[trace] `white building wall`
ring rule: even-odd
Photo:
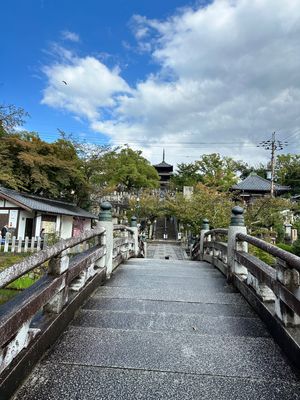
[[[35,236],[37,237],[39,236],[41,231],[42,217],[43,216],[39,215],[36,217],[35,226]]]
[[[9,201],[4,199],[0,199],[0,207],[15,207],[13,208],[18,207],[15,203],[9,202]]]
[[[61,221],[62,217],[61,215],[57,215],[56,220],[56,226],[55,231],[56,229],[56,235],[60,237],[61,237]]]
[[[60,237],[64,239],[67,239],[72,237],[73,221],[73,217],[71,216],[62,216],[61,219],[61,235]]]

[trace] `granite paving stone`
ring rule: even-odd
[[[200,315],[189,315],[170,313],[149,313],[127,312],[125,317],[123,312],[109,311],[106,312],[83,310],[72,323],[73,326],[78,326],[104,328],[155,331],[159,330],[164,331],[184,331],[196,334],[204,334],[228,336],[235,336],[268,337],[269,334],[263,323],[258,319],[235,317],[216,317]]]
[[[229,293],[215,292],[208,289],[210,288],[203,288],[194,291],[187,289],[178,288],[174,289],[169,287],[158,289],[146,289],[134,287],[112,287],[104,286],[97,289],[94,296],[118,298],[132,298],[141,299],[174,301],[193,302],[208,303],[231,304],[244,304],[245,301],[239,293]]]
[[[214,399],[227,400],[300,400],[300,382],[299,375],[269,334],[265,326],[242,296],[229,284],[221,273],[207,263],[178,260],[184,256],[182,249],[170,243],[158,244],[148,253],[161,259],[130,259],[115,270],[110,280],[96,290],[52,348],[47,352],[15,396],[13,400],[97,400],[161,400],[210,400]],[[167,252],[172,256],[170,260],[162,259]]]
[[[52,400],[175,400],[211,400],[215,399],[222,400],[244,400],[248,399],[271,400],[295,400],[300,399],[300,385],[284,381],[268,381],[228,377],[159,372],[110,368],[86,367],[75,365],[68,365],[62,364],[58,366],[51,363],[44,363],[35,370],[31,379],[21,388],[15,399],[30,400],[39,400],[43,399]]]
[[[231,316],[253,318],[259,319],[257,315],[247,303],[243,304],[228,304],[206,303],[181,302],[171,301],[142,300],[138,299],[125,299],[94,297],[92,297],[84,304],[83,309],[98,310],[107,310],[128,312],[132,311],[156,313],[198,314],[203,314],[209,316]]]
[[[158,276],[142,276],[130,274],[116,274],[107,282],[106,287],[114,286],[121,287],[135,287],[149,289],[155,289],[168,287],[191,290],[195,291],[207,290],[207,289],[223,293],[237,293],[238,291],[230,285],[223,279],[208,277],[194,278],[196,277],[187,277],[183,278],[170,276],[166,277]]]
[[[201,335],[173,332],[153,332],[141,331],[70,327],[65,333],[49,355],[49,361],[56,363],[65,363],[97,366],[166,371],[241,377],[250,377],[258,379],[284,379],[288,377],[289,381],[297,381],[298,378],[277,346],[272,339],[259,337],[254,338]]]

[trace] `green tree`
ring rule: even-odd
[[[179,221],[187,228],[196,234],[200,231],[203,219],[208,218],[212,227],[227,227],[230,220],[231,210],[234,205],[228,193],[220,192],[214,188],[210,188],[200,183],[196,186],[194,194],[189,198],[184,197],[181,193],[177,194],[174,198],[168,198],[166,201],[166,208],[168,208],[170,215],[176,216],[178,221]]]
[[[0,137],[6,133],[9,133],[15,130],[15,128],[23,125],[25,121],[26,117],[30,116],[29,115],[23,108],[17,107],[13,105],[0,104]]]
[[[211,154],[202,156],[199,161],[196,161],[196,165],[197,164],[201,182],[206,186],[215,188],[221,191],[226,191],[233,185],[237,183],[237,172],[240,171],[242,163],[241,161],[236,161],[229,157],[222,157],[217,153],[213,153]]]
[[[276,172],[278,179],[278,183],[292,187],[291,188],[291,192],[294,194],[300,192],[300,154],[284,154],[277,156],[276,168]]]
[[[135,215],[141,220],[149,220],[152,222],[158,217],[164,215],[164,202],[160,199],[159,195],[154,193],[148,189],[143,191],[138,197],[131,198],[129,203],[131,212],[129,216]]]
[[[48,143],[40,139],[37,133],[27,132],[7,134],[1,138],[1,147],[0,151],[1,163],[0,183],[5,186],[13,189],[27,191],[33,194],[41,195],[52,198],[63,198],[69,201],[73,201],[82,206],[87,206],[88,196],[88,188],[82,166],[82,162],[79,158],[73,145],[70,141],[64,139],[60,139],[53,143]]]
[[[177,172],[172,176],[171,181],[171,185],[175,188],[180,189],[178,190],[183,190],[183,186],[195,186],[200,180],[200,176],[198,170],[198,165],[195,163],[181,163],[177,165]]]
[[[126,147],[117,152],[112,152],[105,155],[104,160],[109,168],[110,182],[116,185],[123,185],[124,189],[129,191],[136,190],[143,188],[157,188],[159,185],[159,177],[155,168],[151,165],[149,161],[144,158],[141,151],[136,151],[128,147]]]
[[[286,218],[282,212],[285,210],[293,210],[295,206],[290,200],[278,197],[274,198],[267,196],[255,200],[255,201],[247,206],[245,214],[245,221],[248,228],[250,228],[252,234],[260,233],[263,232],[268,233],[272,229],[276,231],[281,239],[282,233],[282,227]]]

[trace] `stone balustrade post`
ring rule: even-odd
[[[99,220],[97,223],[97,227],[103,227],[106,231],[104,240],[106,245],[105,265],[106,267],[106,277],[109,279],[112,272],[113,264],[113,228],[112,215],[111,211],[112,207],[108,201],[104,201],[100,205],[101,210],[99,216]]]
[[[46,304],[44,308],[46,312],[54,313],[59,314],[68,301],[68,287],[64,281],[61,286],[57,294],[50,300],[48,304]],[[69,259],[68,250],[64,250],[59,256],[51,258],[48,265],[48,274],[56,276],[62,275],[69,267]]]
[[[199,252],[199,260],[201,261],[203,260],[204,252],[204,241],[205,233],[210,230],[209,224],[209,220],[207,219],[203,219],[200,234]]]
[[[130,226],[133,231],[134,247],[134,254],[136,258],[138,255],[139,250],[138,235],[137,218],[136,216],[132,216]]]
[[[242,233],[247,234],[247,229],[244,223],[244,219],[243,212],[244,214],[244,209],[238,206],[234,206],[232,212],[231,221],[228,230],[228,236],[227,249],[228,253],[227,260],[228,268],[227,279],[231,282],[233,274],[238,275],[243,279],[247,279],[248,269],[238,263],[235,259],[235,250],[243,251],[248,253],[248,243],[235,240],[238,233]]]
[[[300,285],[300,275],[298,270],[289,268],[285,261],[278,258],[276,260],[276,279],[283,285],[292,293],[299,291]],[[280,319],[285,326],[300,326],[300,315],[296,314],[291,308],[289,308],[281,298],[280,290],[276,293],[275,304],[275,312],[276,316]]]

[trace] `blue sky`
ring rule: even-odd
[[[255,163],[267,157],[264,151],[256,148],[257,141],[267,139],[275,129],[280,139],[288,138],[292,146],[286,151],[298,151],[300,124],[300,0],[217,0],[213,1],[151,0],[72,1],[68,0],[9,0],[1,5],[2,18],[0,28],[1,47],[0,102],[23,107],[31,116],[24,128],[39,132],[44,139],[51,141],[57,136],[57,128],[92,142],[118,144],[127,143],[142,150],[153,162],[160,161],[161,147],[167,147],[167,158],[173,162],[188,162],[205,152],[218,152]]]
[[[103,59],[109,67],[119,63],[122,67],[122,75],[130,84],[134,85],[136,81],[142,79],[149,73],[156,70],[157,66],[150,60],[148,54],[142,54],[134,50],[136,42],[129,24],[134,14],[146,15],[150,18],[165,18],[172,14],[177,7],[181,7],[195,3],[182,0],[153,1],[143,0],[116,0],[108,1],[88,0],[84,1],[64,0],[10,0],[1,5],[3,18],[0,25],[1,49],[1,55],[0,101],[4,103],[12,103],[24,108],[28,111],[31,117],[26,125],[27,129],[40,132],[41,136],[48,138],[57,133],[57,128],[77,134],[83,131],[92,134],[88,126],[78,123],[72,116],[50,108],[41,104],[42,92],[45,86],[45,78],[41,71],[43,66],[54,60],[50,47],[55,43],[77,52],[83,56],[88,54]],[[63,31],[74,32],[80,37],[79,43],[64,39]],[[130,45],[133,49],[127,49],[126,44]]]

